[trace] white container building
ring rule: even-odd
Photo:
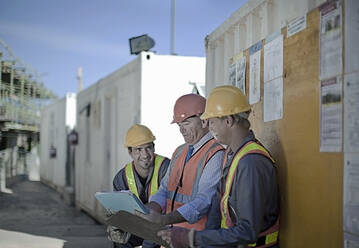
[[[127,149],[123,146],[126,132],[133,124],[140,123],[149,127],[156,137],[155,145],[156,153],[170,157],[176,147],[184,142],[176,124],[171,124],[174,104],[177,98],[184,94],[191,93],[197,89],[199,93],[203,91],[205,79],[205,58],[164,55],[157,55],[151,52],[143,52],[132,61],[78,94],[77,101],[78,112],[77,117],[77,129],[79,136],[79,142],[76,148],[76,190],[75,197],[77,206],[83,209],[99,220],[103,218],[103,210],[94,197],[95,191],[112,190],[112,182],[115,175],[130,159]]]
[[[68,93],[65,97],[47,106],[42,110],[41,115],[40,144],[40,180],[54,188],[64,194],[65,186],[71,186],[70,176],[73,172],[68,162],[68,149],[67,134],[76,126],[76,94],[72,93]],[[50,156],[51,149],[55,149],[57,155]]]

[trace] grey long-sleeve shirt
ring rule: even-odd
[[[255,242],[259,233],[267,229],[275,223],[279,213],[277,176],[275,167],[271,161],[263,155],[255,154],[248,154],[240,160],[237,169],[229,197],[229,206],[234,226],[227,229],[220,228],[220,212],[219,208],[220,200],[218,193],[214,200],[209,217],[209,221],[212,225],[210,228],[218,228],[211,230],[205,230],[196,232],[194,242],[196,246],[205,247],[237,247],[238,244],[249,244]],[[229,152],[227,162],[223,170],[223,175],[225,179],[228,174],[230,165],[233,159],[235,153]],[[255,141],[255,136],[251,130],[249,134],[244,140],[239,149],[249,141]],[[213,227],[213,222],[217,222],[217,226]]]

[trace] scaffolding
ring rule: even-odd
[[[38,72],[15,55],[5,42],[0,39],[0,191],[6,189],[6,179],[21,175],[26,175],[29,173],[27,161],[27,157],[31,155],[37,156],[39,137],[41,108],[56,98],[56,95],[44,87],[43,80]]]
[[[56,97],[56,95],[44,86],[42,79],[39,73],[30,66],[17,57],[15,55],[9,47],[0,38],[0,113],[1,131],[6,131],[11,129],[37,132],[39,130],[40,120],[40,111],[43,106]]]

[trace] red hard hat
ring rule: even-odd
[[[203,97],[199,95],[195,94],[188,94],[180,97],[177,100],[174,107],[174,112],[173,121],[170,123],[179,123],[188,118],[194,116],[200,116],[205,110],[206,99]]]

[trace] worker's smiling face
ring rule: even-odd
[[[151,141],[151,143],[146,143],[146,144],[131,148],[131,152],[129,149],[129,153],[133,160],[136,168],[139,167],[143,169],[146,169],[152,166],[153,164],[154,159],[155,155],[154,145]]]
[[[209,118],[209,129],[214,138],[220,143],[223,144],[228,145],[227,137],[228,135],[226,131],[226,126],[225,119],[221,118]]]
[[[197,116],[192,116],[194,117],[190,117],[179,123],[178,124],[181,133],[186,143],[192,145],[196,143],[203,137],[204,131],[200,118]]]

